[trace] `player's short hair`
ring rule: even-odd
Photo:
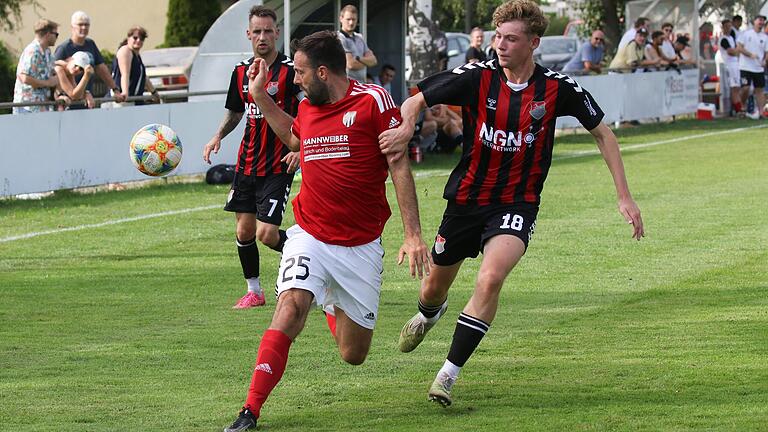
[[[277,16],[274,10],[270,8],[260,5],[256,5],[251,8],[249,12],[249,21],[254,17],[268,17],[272,18],[275,23],[277,23]]]
[[[349,12],[358,15],[358,11],[357,7],[351,4],[346,4],[340,11],[340,16],[343,16],[345,12]]]
[[[80,20],[90,23],[90,17],[83,11],[79,10],[79,11],[74,12],[71,17],[71,23],[72,25],[76,25]]]
[[[301,39],[295,39],[291,42],[290,47],[292,54],[301,51],[306,55],[313,69],[324,66],[334,73],[344,75],[346,74],[346,55],[336,32],[327,30],[318,32],[308,35]]]
[[[56,30],[60,26],[56,22],[46,19],[41,19],[36,22],[34,26],[34,30],[35,34],[39,36],[43,36]]]
[[[542,37],[549,23],[547,18],[536,3],[529,0],[511,0],[497,7],[493,14],[492,23],[497,27],[503,23],[517,20],[522,21],[526,24],[528,30],[528,34],[533,34]]]
[[[743,23],[743,17],[740,15],[735,15],[732,17],[732,21],[742,21]]]
[[[386,63],[381,68],[382,72],[384,70],[392,70],[393,72],[397,70],[396,69],[392,64]]]

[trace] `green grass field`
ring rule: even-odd
[[[607,170],[589,135],[570,135],[559,138],[534,237],[526,257],[507,279],[496,320],[454,388],[454,405],[447,410],[426,401],[426,390],[446,357],[456,318],[471,292],[479,260],[467,260],[451,291],[448,314],[414,353],[402,354],[396,348],[399,327],[415,312],[418,287],[395,262],[403,231],[390,187],[393,215],[384,232],[386,256],[380,315],[368,361],[357,368],[341,362],[320,312],[312,313],[305,331],[293,346],[287,372],[263,409],[260,431],[439,431],[768,430],[768,130],[748,121],[681,122],[620,130],[630,187],[643,212],[647,236],[641,243],[630,239],[631,230],[617,212],[614,189]],[[234,217],[220,209],[229,188],[192,184],[172,184],[86,195],[66,191],[38,201],[0,200],[0,431],[215,431],[231,423],[244,400],[260,336],[270,321],[276,300],[268,295],[268,307],[240,312],[230,308],[245,290],[234,242]],[[431,157],[415,169],[425,241],[431,243],[445,205],[440,194],[455,158]],[[277,275],[278,254],[262,246],[262,280],[268,291]],[[73,227],[77,229],[19,238],[23,235]],[[164,217],[140,217],[165,211]],[[294,223],[289,210],[284,222]]]

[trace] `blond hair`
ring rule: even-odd
[[[497,27],[504,23],[512,21],[521,21],[526,24],[529,34],[533,34],[542,37],[549,23],[547,18],[543,13],[537,4],[529,0],[511,0],[497,7],[493,14],[492,23]]]

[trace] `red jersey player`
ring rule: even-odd
[[[293,83],[294,73],[291,60],[276,50],[275,44],[279,34],[275,11],[259,5],[250,8],[247,35],[252,44],[254,57],[238,64],[232,74],[226,102],[227,114],[218,131],[204,148],[203,159],[210,164],[210,154],[218,152],[222,139],[234,130],[244,115],[247,121],[239,150],[234,180],[224,209],[236,214],[236,242],[239,256],[248,291],[233,307],[241,309],[265,305],[265,297],[260,285],[259,251],[257,247],[256,240],[277,251],[282,251],[286,236],[285,231],[279,229],[287,202],[295,170],[298,164],[298,156],[290,152],[269,127],[249,93],[247,71],[254,59],[261,59],[269,65],[270,79],[264,83],[267,92],[288,114],[295,115],[298,105],[299,87]]]
[[[290,345],[302,330],[312,303],[331,308],[336,322],[331,327],[342,358],[352,365],[361,364],[366,359],[377,317],[384,253],[380,237],[390,211],[385,195],[387,172],[391,174],[404,226],[405,239],[399,253],[400,263],[408,255],[411,275],[428,273],[430,264],[429,252],[421,237],[417,202],[414,184],[407,158],[385,158],[378,146],[378,134],[401,124],[400,112],[390,96],[381,86],[361,84],[346,77],[344,51],[335,33],[327,31],[313,34],[292,43],[296,81],[307,96],[300,104],[295,120],[278,107],[263,89],[267,71],[265,62],[257,59],[249,70],[251,94],[272,128],[291,150],[301,150],[302,187],[293,204],[297,224],[289,229],[277,279],[278,300],[273,320],[262,338],[246,402],[237,419],[226,431],[241,431],[254,428],[264,402],[284,373]]]

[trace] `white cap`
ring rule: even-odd
[[[84,69],[88,66],[92,64],[91,54],[85,51],[78,51],[73,54],[71,58],[75,65],[79,66]]]

